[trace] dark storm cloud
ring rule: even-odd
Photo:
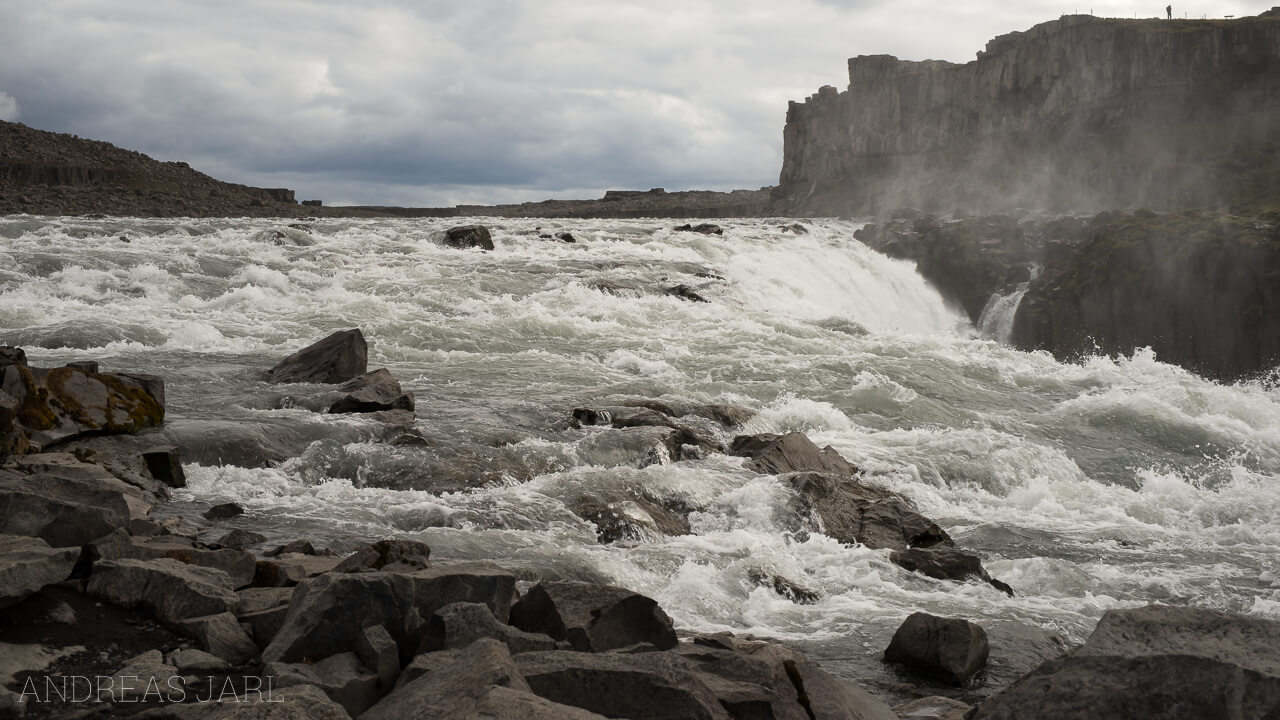
[[[288,0],[187,3],[140,0],[0,0],[0,118],[105,140],[164,159],[179,159],[227,181],[295,187],[301,196],[348,202],[415,204],[520,201],[547,197],[596,196],[606,187],[753,188],[775,182],[781,162],[781,132],[788,100],[804,98],[825,83],[843,87],[847,56],[887,52],[911,59],[969,60],[989,37],[1084,8],[1044,2],[951,4],[842,0],[712,2],[708,0],[589,3],[570,0],[449,2]],[[1095,13],[1128,16],[1146,5],[1098,3]],[[1249,13],[1243,6],[1218,7],[1215,12]]]

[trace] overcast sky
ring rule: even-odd
[[[801,100],[824,84],[847,87],[846,58],[869,53],[968,62],[991,37],[1075,12],[1120,17],[1163,15],[1163,2],[956,1],[944,4],[901,0],[667,0],[588,2],[581,0],[363,0],[0,0],[0,118],[106,141],[165,160],[182,160],[220,180],[296,189],[299,199],[323,199],[326,204],[443,205],[599,197],[606,188],[752,189],[777,183],[787,100]],[[1265,1],[1174,4],[1175,16],[1254,15],[1270,6]]]

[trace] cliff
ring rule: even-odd
[[[190,168],[185,162],[160,162],[140,153],[122,149],[109,143],[34,129],[21,124],[0,121],[0,215],[21,213],[55,215],[96,213],[137,216],[297,216],[315,214],[318,208],[299,206],[291,189],[261,188],[222,182]]]
[[[1280,195],[1280,11],[1280,7],[1260,16],[1233,20],[1122,20],[1073,15],[993,39],[969,64],[901,61],[889,56],[860,56],[849,60],[849,87],[841,93],[829,85],[805,101],[790,103],[784,135],[784,161],[774,209],[787,214],[870,215],[906,205],[939,212],[997,213],[1018,208],[1091,212],[1111,208],[1262,207]]]

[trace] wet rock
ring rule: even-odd
[[[540,583],[529,590],[511,609],[510,624],[526,632],[543,633],[555,639],[569,642],[576,651],[597,652],[647,642],[660,649],[675,647],[677,639],[670,619],[652,599],[623,588],[576,581],[550,581]]]
[[[182,630],[198,641],[203,649],[233,665],[243,665],[256,660],[260,654],[258,648],[235,616],[230,611],[208,615],[188,618],[176,623]]]
[[[52,548],[44,541],[38,538],[20,536],[0,535],[0,609],[16,604],[37,592],[47,585],[63,581],[69,578],[81,554],[79,547]]]
[[[250,546],[257,545],[265,542],[268,539],[262,534],[242,529],[234,529],[220,537],[217,541],[217,545],[223,548],[242,550]],[[252,580],[252,574],[249,579]]]
[[[332,554],[327,551],[321,551],[317,550],[310,540],[303,539],[299,539],[273,549],[264,554],[273,557],[285,554],[294,553],[306,555],[319,555]]]
[[[909,616],[898,629],[884,655],[885,662],[901,664],[910,672],[928,677],[937,678],[954,685],[963,686],[986,666],[989,650],[989,643],[985,632],[980,626],[962,619],[944,618],[918,612]]]
[[[229,519],[243,514],[245,511],[243,507],[237,503],[233,502],[227,502],[212,506],[202,515],[205,519],[213,521],[219,521]]]
[[[706,298],[699,293],[693,288],[684,283],[665,289],[665,294],[693,302],[698,302],[705,303],[709,302]]]
[[[1280,622],[1204,609],[1153,605],[1142,608],[1107,611],[1085,645],[1066,656],[1045,663],[1007,689],[981,703],[971,717],[975,720],[1000,720],[1028,717],[1049,720],[1086,717],[1099,720],[1142,717],[1157,720],[1193,718],[1271,719],[1280,705],[1280,665],[1274,649],[1280,646]]]
[[[756,658],[740,652],[730,645],[712,647],[706,644],[683,644],[673,651],[690,664],[689,669],[711,692],[732,717],[770,718],[774,720],[809,720],[810,716],[800,702],[796,687],[783,670],[767,660]]]
[[[805,435],[793,432],[783,435],[765,433],[756,435],[734,437],[728,453],[738,456],[748,457],[747,467],[757,472],[767,474],[781,474],[791,472],[816,472],[852,476],[857,473],[857,469],[849,463],[830,446],[820,449]]]
[[[986,684],[991,687],[1005,687],[1048,661],[1062,656],[1072,648],[1062,636],[1038,627],[1014,621],[984,621],[983,626],[988,636],[990,647],[987,667],[984,674]]]
[[[929,696],[896,706],[892,708],[900,720],[965,720],[965,715],[972,708],[968,704],[949,698],[941,696]]]
[[[625,466],[640,468],[656,465],[669,464],[680,459],[685,435],[678,429],[667,427],[645,427],[624,428],[618,431],[595,434],[581,440],[577,446],[579,456],[588,464],[610,467]]]
[[[586,426],[611,425],[612,421],[612,417],[607,410],[583,407],[572,410],[571,416],[577,427]]]
[[[952,544],[952,540],[936,523],[921,515],[903,498],[895,493],[862,484],[853,478],[829,473],[804,472],[785,475],[784,480],[797,494],[796,504],[802,514],[818,516],[825,534],[846,544],[861,544],[868,547],[901,549]]]
[[[257,560],[255,567],[255,572],[252,584],[256,587],[289,587],[294,586],[308,579],[332,571],[341,560],[331,556],[319,556],[287,553],[271,558]]]
[[[609,717],[625,717],[637,720],[730,720],[730,716],[712,690],[695,674],[693,665],[678,655],[671,653],[647,653],[626,655],[613,653],[594,654],[578,652],[554,651],[521,654],[515,658],[516,667],[534,693],[551,701],[580,708]]]
[[[463,249],[476,247],[486,250],[494,250],[494,245],[491,234],[487,227],[480,225],[455,226],[445,231],[444,244],[449,247]]]
[[[762,568],[754,567],[748,569],[748,578],[754,583],[763,587],[770,587],[779,595],[799,604],[812,604],[818,602],[821,598],[821,594],[798,584],[781,575],[769,572]]]
[[[30,467],[31,473],[0,468],[0,506],[6,509],[0,516],[0,533],[40,538],[54,547],[78,546],[130,524],[130,505],[124,492],[112,483],[120,483],[102,468],[85,464],[75,476],[44,469]]]
[[[355,652],[346,652],[329,657],[314,663],[270,663],[264,669],[264,674],[273,678],[273,687],[284,688],[301,685],[312,685],[320,688],[330,699],[339,704],[353,717],[365,711],[391,690],[391,686],[383,686],[377,675],[362,665]]]
[[[513,626],[499,623],[487,606],[475,603],[453,603],[437,610],[428,622],[426,632],[419,653],[463,648],[480,638],[492,638],[503,643],[513,655],[524,652],[558,649],[556,641],[546,634],[525,632]]]
[[[797,235],[808,234],[808,230],[802,223],[792,223],[794,224],[779,226],[779,229],[785,232],[790,232]]]
[[[201,546],[186,538],[175,536],[161,536],[144,539],[134,538],[121,529],[88,544],[94,560],[110,560],[133,559],[147,560],[167,558],[195,566],[219,570],[226,574],[233,589],[248,585],[254,580],[256,560],[252,554],[241,550],[229,548],[214,549]]]
[[[647,408],[673,418],[699,417],[713,421],[725,428],[740,427],[756,414],[748,409],[726,404],[711,404],[697,403],[678,400],[639,398],[628,398],[618,402],[618,405]]]
[[[337,332],[287,357],[269,371],[267,379],[272,383],[341,383],[367,373],[367,344],[359,328]]]
[[[531,690],[522,677],[505,645],[493,639],[481,638],[466,648],[449,654],[448,662],[401,685],[361,716],[361,720],[400,720],[407,717],[448,719],[470,717],[482,697],[495,685],[525,692]]]
[[[333,572],[341,573],[364,572],[382,570],[398,572],[412,572],[430,567],[429,558],[431,549],[424,543],[408,540],[381,540],[364,547],[343,559],[333,568]]]
[[[889,707],[853,683],[834,677],[800,653],[780,646],[767,643],[733,640],[737,651],[771,664],[779,675],[776,685],[783,688],[781,677],[785,677],[795,689],[797,700],[813,720],[835,720],[839,718],[853,718],[857,720],[897,720]]]
[[[695,225],[685,223],[672,229],[678,231],[692,232],[710,235],[710,234],[719,235],[723,235],[723,229],[718,225],[707,223],[702,223]]]
[[[188,565],[172,559],[143,560],[122,559],[96,562],[86,589],[87,594],[120,607],[144,607],[150,610],[163,622],[177,623],[186,619],[228,612],[233,608],[237,599],[225,572]]]
[[[16,365],[27,366],[27,361],[26,353],[23,348],[10,346],[0,346],[0,367],[11,365]]]
[[[149,471],[154,478],[171,488],[181,488],[186,487],[186,477],[181,465],[178,447],[171,445],[155,446],[142,451],[141,455]]]
[[[688,519],[681,514],[660,506],[634,493],[630,493],[625,497],[609,501],[597,497],[581,496],[566,504],[574,514],[596,526],[599,542],[606,544],[620,542],[649,540],[659,536],[672,536],[689,535],[691,531]]]
[[[327,410],[330,414],[351,413],[368,413],[389,410],[414,410],[414,394],[404,392],[396,379],[384,368],[360,376],[348,381],[339,387],[342,397],[332,403]]]
[[[89,434],[110,434],[131,433],[161,424],[164,418],[163,394],[159,400],[140,382],[127,376],[92,373],[69,367],[46,369],[14,364],[0,365],[0,411],[7,435],[16,436],[2,441],[5,446],[13,448],[25,443],[28,451],[39,451],[59,441]]]
[[[991,577],[983,567],[978,556],[948,547],[917,547],[891,552],[889,560],[905,569],[938,579],[949,580],[961,582],[972,579],[977,579],[988,583],[1010,596],[1014,594],[1012,589],[1006,584]]]
[[[408,574],[381,571],[358,573],[330,573],[307,580],[296,587],[285,623],[264,652],[265,661],[299,662],[306,658],[317,659],[348,650],[355,645],[361,628],[373,624],[381,624],[398,644],[402,660],[410,659],[421,641],[426,621],[441,607],[456,602],[478,602],[487,605],[500,621],[507,619],[515,589],[515,577],[506,571],[480,564],[462,564],[443,568],[433,568]]]

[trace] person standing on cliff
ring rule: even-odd
[[[1171,5],[1167,5],[1166,10],[1167,18],[1171,20],[1172,18],[1172,12]]]

